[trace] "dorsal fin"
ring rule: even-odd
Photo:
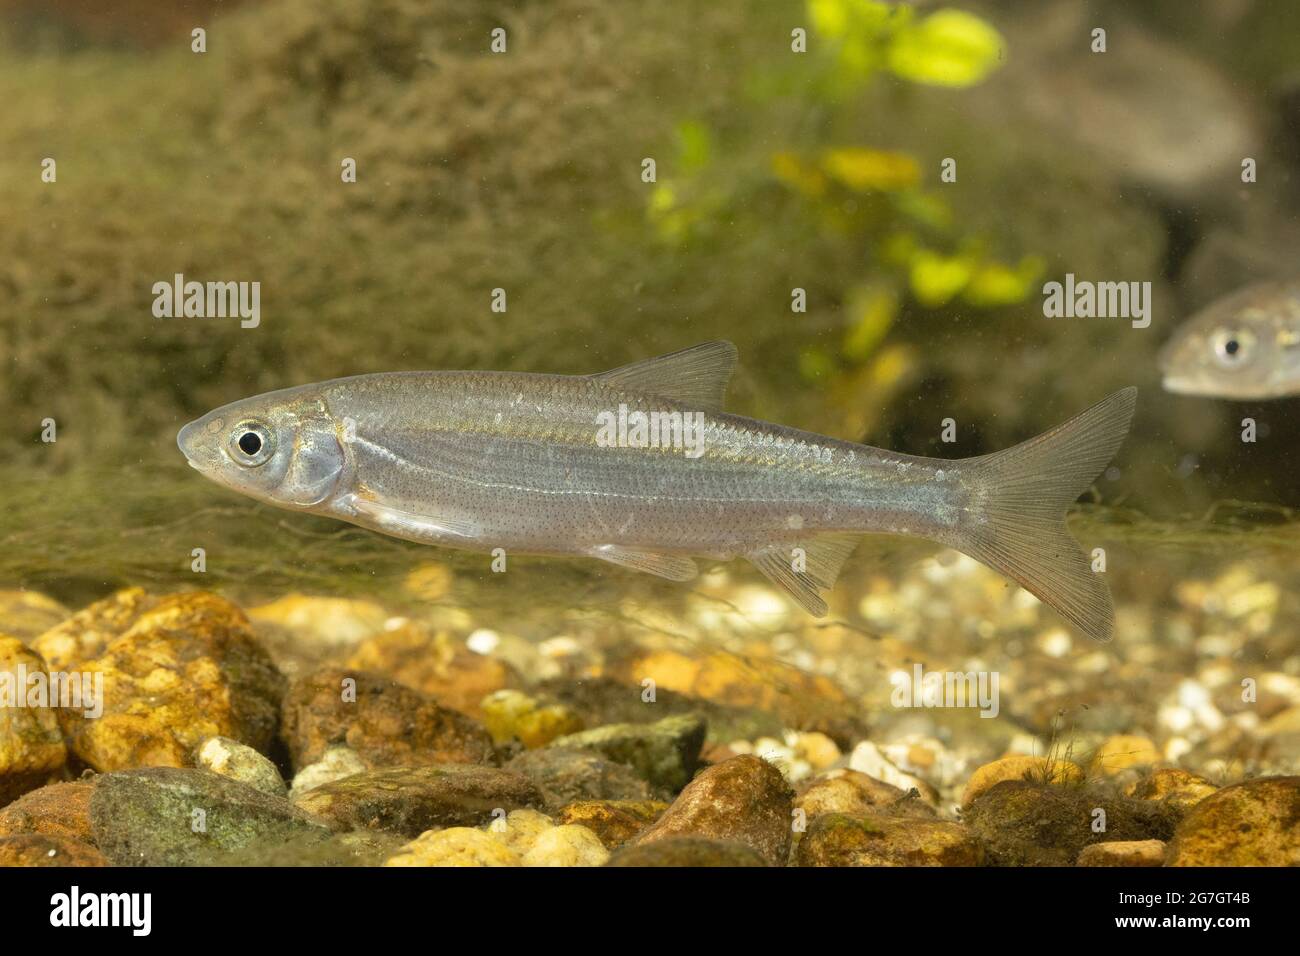
[[[737,350],[731,342],[719,340],[705,343],[665,355],[637,362],[591,376],[597,380],[629,390],[660,396],[697,411],[720,412],[723,408],[726,389],[737,362]]]

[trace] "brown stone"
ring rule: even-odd
[[[642,844],[677,836],[695,836],[717,841],[742,843],[756,850],[772,865],[785,865],[792,836],[793,794],[778,769],[760,758],[743,754],[698,773],[656,823],[636,837],[635,843]]]
[[[326,668],[294,681],[284,701],[283,734],[296,770],[321,759],[329,747],[342,744],[352,749],[369,768],[406,767],[445,763],[491,764],[496,757],[489,733],[472,718],[446,707],[422,693],[373,673]]]
[[[93,845],[95,841],[90,818],[90,801],[94,786],[93,780],[54,783],[32,791],[0,810],[0,836],[34,834],[75,839]]]
[[[606,848],[611,850],[627,842],[658,819],[669,805],[658,801],[613,800],[603,801],[576,801],[561,808],[557,816],[557,823],[582,825],[594,832]]]

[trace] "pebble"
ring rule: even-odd
[[[90,801],[90,817],[96,845],[114,865],[183,866],[213,862],[217,856],[256,844],[271,846],[297,839],[326,840],[330,832],[283,798],[276,797],[207,770],[155,767],[103,774],[96,779]]]
[[[603,865],[609,858],[609,852],[595,833],[583,826],[572,824],[567,824],[547,829],[538,836],[522,859],[525,866],[553,867],[591,867]]]
[[[136,587],[121,590],[86,607],[41,634],[32,641],[32,646],[53,670],[70,670],[78,664],[100,655],[111,641],[126,631],[145,610],[157,603],[157,598],[149,596],[143,588]]]
[[[368,768],[403,767],[445,763],[494,764],[495,752],[490,735],[478,722],[413,689],[376,674],[332,668],[316,671],[294,681],[284,699],[282,732],[295,769],[320,761],[329,747],[342,744],[352,749]]]
[[[142,767],[192,767],[197,746],[209,737],[224,735],[265,753],[275,738],[284,680],[257,639],[245,614],[229,601],[207,592],[185,592],[150,601],[132,596],[96,620],[92,628],[107,627],[117,613],[131,618],[131,625],[117,637],[111,637],[96,658],[76,662],[77,669],[102,682],[102,717],[80,709],[60,709],[59,716],[70,752],[85,765],[101,772]],[[67,636],[81,648],[110,636],[96,629],[93,641]]]
[[[519,774],[507,770],[464,764],[448,764],[370,770],[319,786],[295,797],[294,805],[338,831],[353,829],[377,829],[413,838],[427,830],[440,827],[474,826],[490,821],[496,811],[543,807],[543,795],[531,781]]]
[[[627,842],[658,819],[669,805],[660,801],[610,800],[591,800],[572,803],[560,809],[556,817],[560,824],[580,824],[595,833],[605,847],[612,850]]]
[[[906,791],[916,789],[923,799],[932,804],[936,804],[938,800],[938,793],[932,785],[918,776],[904,772],[885,756],[878,746],[870,741],[862,741],[854,747],[849,760],[849,768]]]
[[[49,705],[49,683],[41,675],[47,676],[45,661],[16,638],[0,635],[0,806],[41,785],[63,768],[68,757],[57,713]],[[33,690],[42,685],[45,689],[43,699],[32,698]]]
[[[694,715],[676,715],[648,724],[611,724],[555,739],[550,746],[560,749],[595,751],[613,761],[633,767],[644,780],[653,786],[672,792],[679,790],[690,780],[695,771],[706,732],[704,719]]]
[[[714,840],[742,843],[757,851],[772,865],[785,865],[792,837],[793,794],[778,769],[755,756],[741,755],[704,770],[688,785],[655,823],[636,837],[634,842],[641,844],[676,836],[696,836]]]
[[[999,783],[1008,780],[1028,780],[1042,783],[1065,784],[1082,782],[1084,775],[1082,770],[1072,762],[1053,758],[1022,755],[1011,755],[978,767],[968,781],[961,800],[961,807],[967,808],[984,793]]]
[[[504,744],[516,739],[528,749],[541,747],[564,735],[577,733],[583,730],[583,720],[567,707],[560,704],[544,704],[535,698],[516,690],[504,689],[486,696],[481,702],[480,709],[487,728],[496,744]]]
[[[364,771],[368,769],[365,763],[351,748],[341,745],[327,747],[320,760],[302,767],[294,777],[290,787],[289,796],[291,800],[303,793],[320,786]]]
[[[1201,776],[1176,768],[1160,768],[1135,782],[1125,791],[1128,795],[1140,799],[1160,801],[1184,812],[1215,792],[1218,788]]]
[[[71,611],[58,601],[37,591],[18,589],[0,589],[0,619],[6,633],[27,643],[63,622],[71,615]]]
[[[969,828],[957,823],[869,812],[855,814],[827,813],[814,818],[799,842],[795,856],[796,865],[821,867],[904,866],[955,867],[980,865],[983,861],[983,852],[979,841]]]
[[[524,808],[511,811],[503,816],[495,810],[493,819],[483,827],[491,835],[520,855],[526,854],[541,835],[555,826],[555,822],[548,816],[536,810]]]
[[[212,737],[201,744],[198,749],[196,762],[198,766],[248,785],[263,792],[280,797],[287,796],[288,789],[276,766],[269,759],[250,747],[225,737]]]
[[[1157,867],[1163,865],[1167,845],[1164,841],[1152,839],[1133,841],[1110,841],[1093,844],[1084,848],[1079,854],[1076,865],[1083,867]]]
[[[612,761],[595,752],[548,747],[523,753],[508,761],[505,768],[525,774],[541,788],[549,807],[557,808],[578,800],[649,800],[655,792],[633,767]]]
[[[0,836],[34,834],[73,839],[93,845],[94,837],[90,817],[90,802],[94,787],[93,780],[53,783],[32,791],[0,809]]]
[[[1109,785],[1058,786],[1027,780],[1003,780],[979,795],[963,813],[963,819],[984,846],[987,862],[1001,866],[1072,866],[1085,845],[1112,840],[1169,840],[1177,820],[1177,812],[1158,803],[1125,797]],[[1104,831],[1094,830],[1095,824],[1104,820]]]
[[[457,826],[423,833],[384,862],[385,867],[499,867],[520,866],[523,860],[518,853],[487,833],[470,827]]]
[[[0,868],[9,867],[105,867],[111,865],[100,851],[89,845],[74,839],[46,834],[27,834],[0,836]]]
[[[513,668],[501,660],[475,652],[445,631],[432,632],[423,626],[407,621],[396,628],[381,630],[359,643],[344,663],[345,668],[379,674],[434,698],[444,706],[481,720],[484,716],[480,701],[492,693],[515,685],[519,679]]]
[[[795,807],[802,809],[809,819],[825,813],[857,814],[869,811],[933,819],[937,812],[913,791],[906,791],[854,770],[838,769],[828,772],[808,782],[800,791],[795,801]]]

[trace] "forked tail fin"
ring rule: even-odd
[[[1021,585],[1089,636],[1103,642],[1111,639],[1114,622],[1113,602],[1103,578],[1092,571],[1088,558],[1066,529],[1066,511],[1108,464],[1127,435],[1135,407],[1137,388],[1130,387],[1115,393],[1064,424],[1010,449],[961,462],[968,475],[974,503],[979,503],[972,523],[962,529],[957,547]]]

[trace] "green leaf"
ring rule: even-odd
[[[1005,56],[1005,43],[997,30],[980,18],[962,11],[945,8],[934,13],[896,35],[888,50],[887,67],[898,76],[915,82],[938,86],[965,87],[978,83],[1000,65]]]

